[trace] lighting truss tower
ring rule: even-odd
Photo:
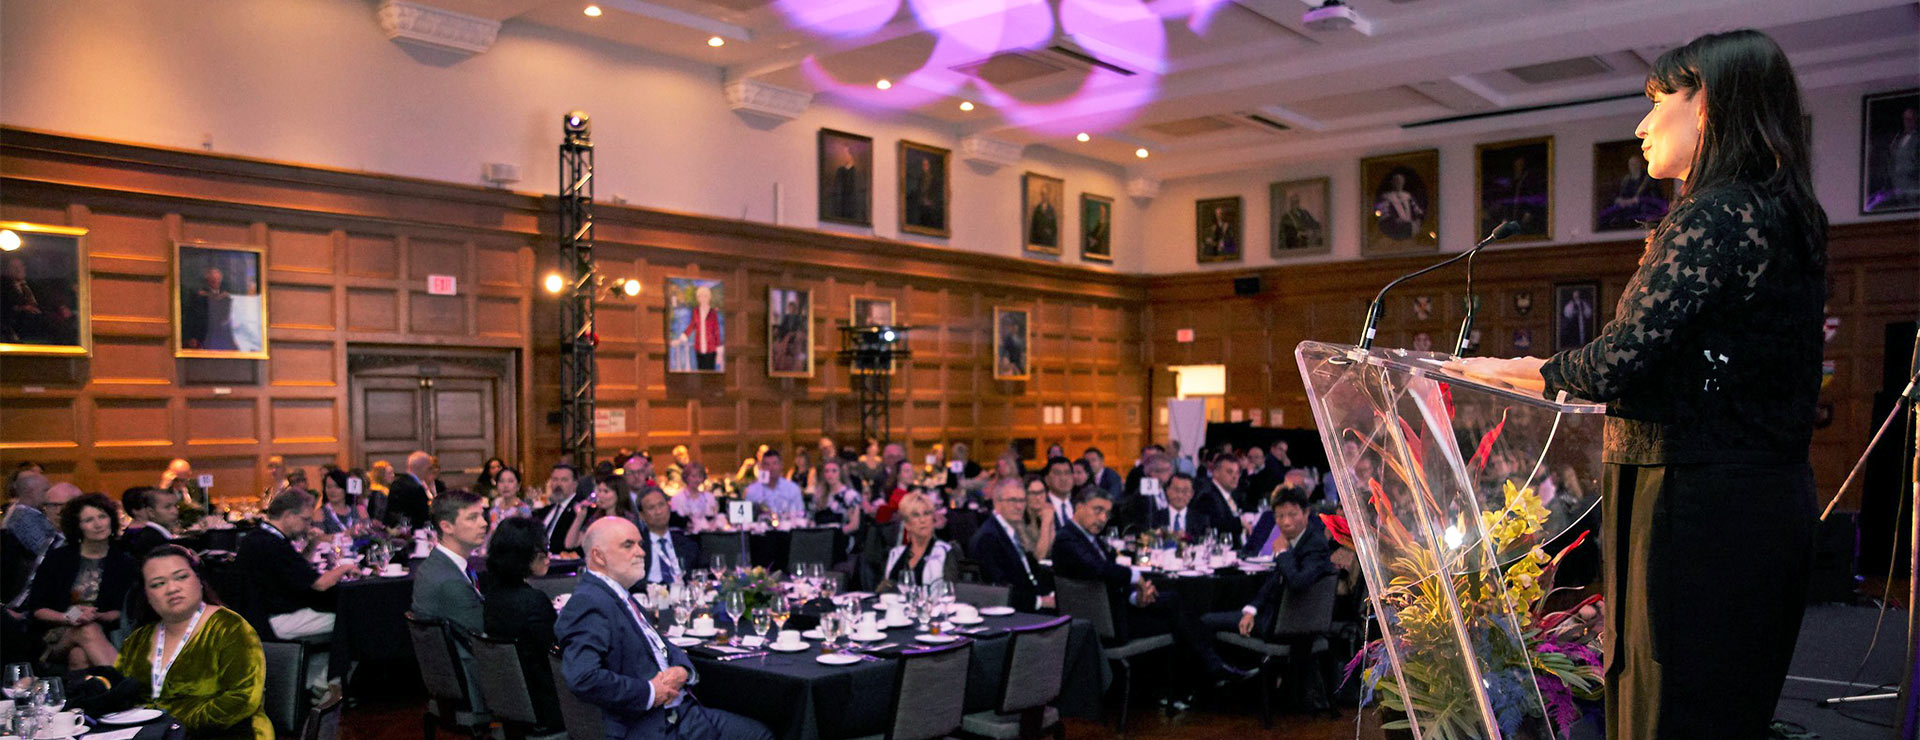
[[[897,363],[912,357],[906,341],[910,327],[879,325],[841,327],[843,348],[839,357],[849,365],[860,419],[861,439],[877,439],[883,444],[890,442],[891,382]]]
[[[563,141],[559,148],[558,232],[562,267],[570,282],[561,293],[561,353],[563,453],[579,470],[591,470],[595,459],[595,390],[596,380],[594,314],[598,280],[593,253],[593,182],[594,156],[587,113],[572,110],[563,118]]]

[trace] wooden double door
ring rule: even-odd
[[[353,459],[357,466],[369,467],[377,460],[388,460],[398,472],[411,452],[421,450],[437,456],[443,478],[450,486],[466,486],[492,456],[511,460],[518,441],[515,425],[515,365],[511,352],[452,352],[425,354],[411,348],[404,350],[369,350],[350,353],[351,423],[354,438]]]

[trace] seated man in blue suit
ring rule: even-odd
[[[1019,477],[1008,477],[997,480],[987,491],[994,508],[972,537],[967,549],[981,569],[984,583],[1009,587],[1009,605],[1022,611],[1036,611],[1054,606],[1052,577],[1034,557],[1022,547],[1017,531],[1012,523],[1024,519],[1026,507],[1025,487]]]
[[[608,738],[684,738],[688,740],[771,740],[772,734],[762,725],[733,714],[700,706],[688,688],[695,680],[692,665],[685,652],[666,643],[629,594],[629,589],[645,575],[648,563],[640,531],[629,521],[620,517],[606,517],[592,524],[585,535],[586,567],[570,599],[560,613],[555,628],[563,650],[562,673],[567,687],[579,698],[602,709]]]
[[[669,528],[672,513],[668,498],[661,488],[649,487],[641,492],[639,501],[641,520],[646,528],[644,545],[650,553],[643,581],[652,584],[670,584],[680,581],[688,571],[692,570],[699,559],[699,547],[697,541],[679,530]]]
[[[1303,494],[1284,488],[1276,499],[1272,510],[1273,534],[1270,539],[1274,568],[1270,577],[1264,580],[1256,596],[1239,614],[1209,614],[1206,619],[1208,626],[1221,630],[1236,629],[1240,634],[1264,636],[1271,632],[1273,619],[1285,593],[1300,591],[1337,572],[1331,558],[1332,548],[1325,526],[1320,519],[1307,511],[1308,506]]]
[[[1209,514],[1191,507],[1194,497],[1194,482],[1191,476],[1175,472],[1167,483],[1166,496],[1169,508],[1152,512],[1150,529],[1166,529],[1176,533],[1184,533],[1189,541],[1198,541],[1212,535],[1214,531]]]
[[[1218,656],[1197,617],[1183,609],[1177,592],[1160,592],[1151,581],[1144,579],[1138,570],[1118,564],[1110,547],[1095,534],[1105,529],[1113,505],[1104,489],[1088,484],[1075,491],[1073,517],[1064,530],[1056,533],[1051,556],[1058,577],[1101,582],[1106,586],[1117,639],[1122,641],[1162,634],[1171,634],[1175,642],[1175,655],[1191,657],[1190,668],[1198,668],[1213,682],[1248,676],[1252,673],[1229,665]]]

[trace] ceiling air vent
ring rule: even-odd
[[[1596,56],[1587,56],[1510,68],[1505,71],[1524,82],[1537,85],[1606,74],[1613,71],[1613,67],[1604,60]]]
[[[1138,74],[1134,71],[1097,58],[1082,51],[1065,46],[1057,44],[1049,47],[1049,51],[1089,66],[1102,68],[1126,76],[1133,76]]]
[[[1246,121],[1266,127],[1275,131],[1287,131],[1292,130],[1290,126],[1261,114],[1242,114]]]
[[[954,71],[982,80],[998,87],[1006,87],[1051,75],[1065,70],[1066,66],[1039,55],[1019,52],[1007,52],[994,55],[985,59],[952,67]]]
[[[1207,116],[1166,122],[1147,126],[1147,129],[1164,136],[1182,138],[1210,134],[1236,127],[1230,120],[1219,116]]]

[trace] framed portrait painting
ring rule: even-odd
[[[768,287],[768,372],[770,377],[812,377],[814,373],[811,290]]]
[[[1550,241],[1553,235],[1552,192],[1554,157],[1553,136],[1485,144],[1476,145],[1476,182],[1478,235],[1486,235],[1506,221],[1514,221],[1520,227],[1507,242]]]
[[[1083,193],[1081,197],[1081,217],[1080,222],[1082,235],[1081,256],[1085,261],[1113,262],[1112,247],[1113,199],[1105,196]]]
[[[1665,217],[1673,196],[1673,181],[1652,178],[1647,172],[1646,163],[1639,138],[1595,143],[1593,150],[1593,183],[1592,196],[1595,232],[1645,230]]]
[[[265,266],[265,249],[253,246],[176,242],[174,281],[175,353],[176,357],[207,358],[268,359]]]
[[[824,128],[818,131],[819,221],[871,227],[871,194],[873,178],[873,146],[871,138]]]
[[[1304,255],[1328,254],[1331,250],[1327,227],[1330,222],[1328,218],[1330,178],[1320,178],[1271,183],[1269,187],[1271,241],[1270,248],[1271,256],[1277,258]]]
[[[0,354],[90,356],[92,346],[90,328],[90,276],[87,261],[87,229],[16,222],[0,222],[0,293]]]
[[[1064,181],[1058,178],[1027,172],[1022,175],[1022,230],[1025,251],[1049,254],[1058,254],[1062,252],[1060,229],[1060,213],[1063,206]]]
[[[902,232],[939,237],[950,237],[949,221],[950,150],[904,141],[898,143],[900,223]]]
[[[1860,213],[1873,214],[1920,210],[1920,88],[1868,95],[1863,98],[1861,154],[1862,172]]]
[[[1243,254],[1244,238],[1242,199],[1238,196],[1196,200],[1196,258],[1199,263],[1230,262],[1239,262]]]
[[[1431,149],[1366,158],[1361,161],[1361,202],[1367,205],[1363,208],[1361,250],[1364,256],[1385,256],[1436,252],[1440,209],[1438,161],[1438,149]]]
[[[1599,329],[1598,282],[1579,282],[1556,284],[1555,289],[1555,312],[1553,318],[1556,329],[1553,351],[1557,352],[1584,346],[1595,338]]]
[[[866,296],[851,296],[850,301],[849,326],[886,326],[895,324],[895,301],[890,298]]]
[[[667,342],[668,346],[667,369],[668,373],[724,373],[726,358],[725,345],[724,282],[718,279],[668,277],[666,299]]]
[[[994,350],[994,380],[1029,380],[1031,374],[1029,348],[1030,344],[1030,315],[1027,310],[995,307],[993,344]]]

